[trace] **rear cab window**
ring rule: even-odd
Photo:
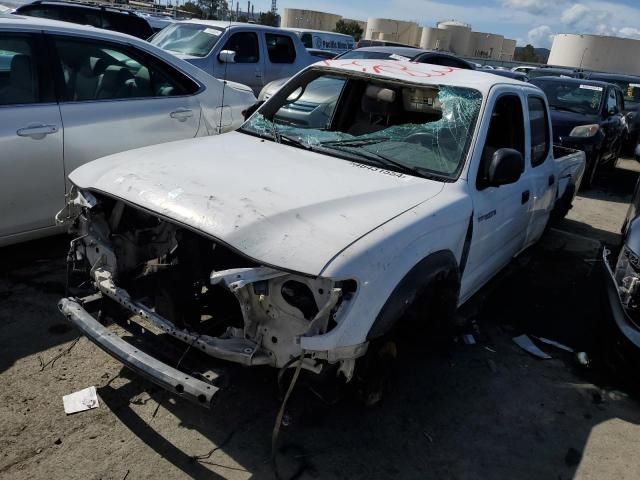
[[[534,168],[543,164],[548,156],[550,148],[549,120],[544,100],[536,96],[529,96],[527,101],[528,103],[529,117],[531,136],[531,143],[530,152],[531,164]]]
[[[271,63],[282,64],[290,64],[295,62],[296,56],[295,45],[292,38],[287,35],[268,33],[265,36],[268,56]]]

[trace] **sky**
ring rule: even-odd
[[[537,47],[550,47],[554,33],[585,33],[635,38],[640,39],[640,0],[584,0],[580,1],[566,0],[488,0],[482,1],[466,0],[279,0],[277,6],[280,12],[286,7],[325,11],[346,17],[365,20],[370,16],[415,21],[424,26],[433,26],[440,20],[455,19],[471,24],[473,30],[500,34],[517,40],[519,45],[530,43]],[[253,0],[256,12],[270,10],[272,0]],[[246,0],[240,0],[240,7],[246,9]]]

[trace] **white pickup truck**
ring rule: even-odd
[[[102,310],[107,302],[150,331],[170,335],[213,357],[250,366],[296,367],[316,372],[338,372],[350,381],[360,360],[406,318],[419,318],[424,326],[442,322],[517,255],[540,238],[554,209],[567,212],[584,172],[584,153],[566,150],[563,157],[555,159],[547,102],[542,91],[531,85],[482,72],[406,62],[334,60],[316,64],[301,72],[259,108],[238,132],[144,148],[106,157],[76,169],[69,177],[74,187],[68,206],[58,214],[58,221],[69,223],[75,236],[69,256],[71,270],[91,277],[93,287],[87,292],[60,300],[60,311],[96,344],[134,370],[182,396],[208,406],[217,389],[216,385],[173,368],[117,337],[90,313],[99,298]]]

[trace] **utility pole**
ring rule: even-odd
[[[277,14],[277,0],[272,0],[271,12],[275,17]]]

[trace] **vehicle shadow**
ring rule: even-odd
[[[511,338],[524,333],[547,337],[592,355],[600,305],[598,270],[592,259],[600,244],[586,239],[583,244],[563,245],[564,233],[551,231],[540,244],[524,254],[472,300],[463,332],[472,333],[477,343],[469,346],[460,341],[446,347],[422,337],[403,338],[398,345],[398,360],[385,398],[377,408],[364,408],[350,390],[335,404],[321,400],[301,383],[289,403],[290,425],[282,429],[278,463],[280,478],[380,478],[567,479],[575,476],[594,428],[614,418],[640,425],[640,410],[634,400],[607,383],[607,375],[598,373],[597,361],[588,369],[575,362],[575,355],[543,345],[553,359],[541,360],[521,350]],[[155,451],[192,478],[216,478],[209,469],[229,465],[229,459],[253,478],[275,478],[269,461],[271,433],[279,402],[273,370],[235,369],[227,387],[219,393],[217,402],[209,412],[151,387],[135,375],[121,373],[132,380],[119,388],[109,386],[99,389],[100,396],[126,426]],[[170,431],[145,421],[129,404],[146,390],[152,402],[158,402],[184,426],[209,439],[220,451],[211,452],[177,448]]]
[[[56,306],[59,299],[65,294],[65,261],[68,248],[68,237],[62,235],[0,248],[0,317],[0,373],[6,370],[19,359],[69,341],[78,335],[58,311]]]
[[[593,187],[589,190],[579,193],[580,196],[587,198],[619,203],[628,203],[629,197],[633,192],[639,176],[638,162],[625,160],[620,162],[616,168],[604,169],[598,172]]]

